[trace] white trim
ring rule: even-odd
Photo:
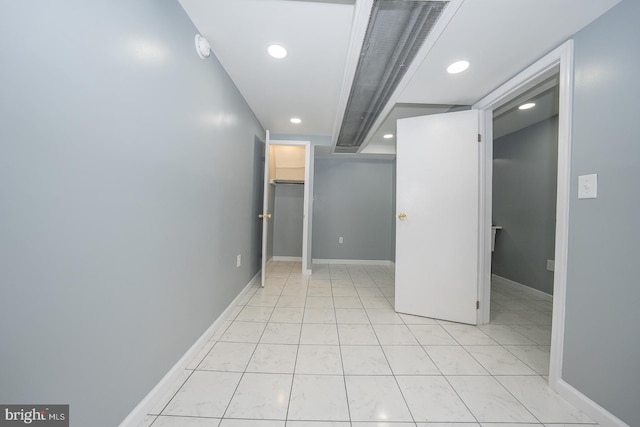
[[[586,396],[569,384],[560,378],[557,384],[557,393],[596,422],[602,427],[628,427],[630,426],[615,416]]]
[[[207,329],[175,364],[140,402],[127,416],[119,425],[119,427],[137,427],[157,402],[168,392],[171,387],[191,362],[198,354],[218,329],[222,326],[224,322],[248,291],[254,284],[258,280],[260,272],[258,272],[248,283],[237,296],[222,313]]]
[[[302,261],[302,257],[286,256],[273,256],[271,259],[274,261],[281,261],[294,262],[298,262]]]
[[[573,86],[573,40],[568,40],[475,104],[472,108],[484,110],[488,117],[492,117],[492,110],[529,89],[536,83],[556,73],[559,73],[559,93],[558,168],[556,216],[554,294],[549,381],[549,386],[556,391],[561,378],[564,336],[566,281],[568,245],[568,220],[569,216],[571,131]],[[492,172],[492,163],[489,156],[493,153],[488,147],[493,141],[486,136],[493,125],[489,120],[485,120],[485,150],[481,152],[485,166],[485,175],[480,177],[481,185],[485,187],[485,198],[480,200],[480,208],[484,215],[483,232],[480,233],[480,239],[484,240],[481,246],[485,250],[480,255],[479,262],[485,262],[485,272],[490,270],[490,257],[485,256],[490,244],[487,240],[489,235],[487,231],[491,226],[491,195],[490,188]],[[481,308],[483,312],[478,319],[488,319],[490,307],[488,273],[480,277],[479,290],[483,290]]]
[[[534,288],[495,274],[492,274],[492,284],[500,284],[513,289],[518,290],[533,296],[549,302],[553,302],[553,297],[552,295]]]
[[[393,266],[395,263],[389,260],[365,260],[343,259],[313,259],[313,264],[336,264],[355,265],[359,264],[366,265],[374,265]]]

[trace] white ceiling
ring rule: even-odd
[[[341,90],[344,84],[349,85],[353,70],[348,65],[358,58],[348,57],[351,32],[362,33],[365,24],[354,18],[355,3],[348,0],[179,0],[201,34],[210,41],[214,53],[231,77],[265,129],[277,134],[286,133],[333,136],[335,121],[341,119]],[[401,112],[391,113],[394,119],[382,124],[380,131],[372,130],[368,139],[372,146],[394,146],[394,140],[378,140],[385,128],[394,129],[396,118],[422,114],[416,104],[438,104],[427,108],[431,113],[442,110],[443,106],[472,104],[562,42],[616,4],[620,0],[462,0],[462,4],[413,75],[400,85],[405,89],[396,95],[394,102],[413,105],[400,105]],[[469,60],[472,65],[466,72],[451,76],[444,71],[447,65],[461,58]],[[266,49],[271,42],[279,42],[287,48],[289,55],[282,61],[267,56]],[[302,123],[298,125],[291,124],[288,119],[294,116],[301,117]],[[371,0],[356,0],[359,6],[370,4]]]

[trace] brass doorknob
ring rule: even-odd
[[[269,219],[273,216],[270,214],[260,214],[257,216],[261,219],[265,218]]]
[[[404,213],[400,213],[399,215],[398,213],[398,219],[401,220],[405,220],[407,217],[408,216]]]

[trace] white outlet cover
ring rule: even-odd
[[[589,175],[583,175],[578,177],[578,199],[584,199],[597,198],[597,174],[591,174]]]

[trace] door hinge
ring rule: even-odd
[[[478,301],[476,301],[476,309],[479,309],[480,307],[480,302]]]
[[[481,134],[478,134],[478,141],[480,144],[481,140]]]

